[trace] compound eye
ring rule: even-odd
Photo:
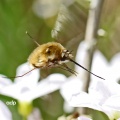
[[[64,58],[68,58],[68,57],[72,58],[73,57],[71,53],[72,51],[71,52],[67,50],[63,50],[61,57]]]

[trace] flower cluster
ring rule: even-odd
[[[57,74],[52,74],[48,76],[48,77],[44,79],[39,82],[38,81],[40,77],[39,69],[37,69],[28,74],[23,77],[21,77],[15,78],[14,82],[13,82],[9,79],[2,75],[0,75],[0,94],[8,96],[18,100],[19,106],[19,110],[20,114],[26,117],[27,116],[31,113],[32,107],[32,101],[37,98],[43,96],[52,92],[59,89],[64,82],[66,81],[66,77],[64,75],[56,73]],[[28,63],[25,63],[20,66],[19,66],[17,70],[17,75],[15,76],[23,75],[21,74],[25,73],[30,70]]]
[[[82,91],[82,86],[83,86],[81,78],[80,79],[83,70],[80,67],[76,66],[75,65],[75,69],[79,74],[78,78],[77,78],[73,76],[69,78],[68,79],[69,82],[65,83],[62,87],[60,91],[64,99],[68,102],[70,106],[75,107],[86,107],[101,111],[108,115],[108,116],[111,120],[116,119],[116,120],[120,119],[120,91],[120,86],[117,82],[119,81],[120,77],[119,70],[120,72],[120,53],[116,55],[112,58],[111,62],[108,63],[107,61],[102,54],[98,51],[96,51],[93,58],[92,71],[94,73],[96,73],[101,76],[105,78],[106,80],[104,81],[94,76],[91,76],[91,82],[89,88],[88,93]],[[81,43],[79,47],[77,52],[76,61],[80,64],[84,63],[83,59],[86,53],[86,47],[84,43]]]

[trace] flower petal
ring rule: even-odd
[[[18,83],[18,81],[20,85],[21,83],[21,86],[25,86],[29,88],[30,89],[34,87],[37,83],[39,79],[40,76],[39,69],[36,69],[34,70],[22,77],[15,78],[15,82]],[[29,64],[27,63],[25,63],[21,65],[17,68],[17,75],[16,76],[22,75],[26,73],[31,70]]]
[[[72,99],[68,101],[71,106],[76,107],[86,107],[98,110],[102,111],[102,109],[101,105],[99,105],[97,100],[88,94],[84,92],[81,92],[77,94],[73,94],[71,98]]]
[[[92,120],[92,119],[86,116],[82,116],[78,117],[78,120]]]
[[[115,82],[110,81],[112,82],[109,81],[109,80],[104,81],[99,79],[95,80],[94,79],[94,84],[91,85],[89,89],[89,94],[94,95],[92,96],[96,95],[96,98],[100,100],[98,101],[105,102],[105,100],[106,100],[113,95],[117,95],[118,94],[119,96],[120,92],[119,94],[120,89],[120,85]]]
[[[13,83],[12,82],[10,79],[3,75],[0,75],[0,90],[4,87]],[[5,77],[6,77],[6,78],[5,79]]]
[[[96,51],[93,58],[92,66],[91,71],[96,74],[106,79],[108,76],[108,72],[107,72],[109,68],[108,62],[107,61],[103,55],[98,51]],[[82,65],[83,67],[85,64],[85,58],[88,52],[88,48],[89,49],[86,43],[85,42],[81,42],[78,48],[76,56],[76,62]],[[76,70],[79,74],[80,72],[80,77],[84,71],[84,70],[79,67],[80,66],[75,65],[75,72]],[[92,75],[91,76],[93,80],[96,79],[98,78]]]
[[[103,106],[104,107],[108,109],[114,109],[112,110],[120,111],[120,95],[115,95],[113,96],[112,96],[108,99],[106,101]]]
[[[62,87],[60,91],[61,94],[65,100],[66,101],[72,106],[75,107],[87,107],[99,110],[101,110],[101,107],[98,103],[96,99],[94,99],[94,97],[86,93],[81,91],[81,81],[78,79],[73,79],[69,80],[68,78],[68,80]]]
[[[68,101],[70,100],[72,95],[75,94],[77,94],[81,91],[82,87],[82,82],[76,77],[72,77],[74,76],[70,77],[69,77],[62,87],[61,86],[60,92],[65,100]]]
[[[107,61],[100,51],[95,51],[93,58],[91,71],[96,74],[106,79],[109,78],[109,72],[108,74],[109,66],[109,65]],[[94,80],[98,79],[98,78],[92,75],[91,78],[92,76],[92,80]]]
[[[20,84],[14,84],[16,83],[9,85],[10,86],[3,87],[0,91],[1,94],[4,95],[15,98],[15,99],[19,99],[20,95],[21,91],[22,92],[21,88],[22,90],[21,86],[18,85]]]
[[[23,97],[25,99],[26,97],[26,100],[32,100],[39,97],[46,95],[57,90],[65,83],[66,79],[66,77],[64,75],[60,74],[52,74],[50,75],[45,79],[39,82],[37,86],[33,89],[27,92],[22,96],[20,100],[23,100]]]
[[[12,120],[12,115],[10,111],[5,104],[1,101],[0,102],[0,119],[3,120]]]
[[[113,80],[117,82],[118,82],[119,79],[120,81],[120,72],[119,74],[120,68],[120,53],[119,53],[115,55],[110,62],[110,75],[109,75],[111,80],[113,81]]]

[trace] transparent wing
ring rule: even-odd
[[[84,13],[81,6],[80,8],[80,5],[76,3],[73,4],[69,6],[66,6],[62,4],[59,10],[58,15],[56,20],[55,25],[51,33],[52,37],[53,38],[57,40],[64,41],[68,41],[79,35],[84,32],[85,28],[86,21],[87,15],[85,11]]]

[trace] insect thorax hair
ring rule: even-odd
[[[39,46],[33,51],[29,57],[28,62],[29,60],[29,63],[33,65],[35,67],[40,68],[44,68],[50,66],[48,67],[53,67],[57,65],[57,64],[61,64],[67,62],[68,62],[69,59],[67,59],[72,57],[72,56],[71,52],[70,52],[63,47],[60,43],[52,42],[50,42]]]

